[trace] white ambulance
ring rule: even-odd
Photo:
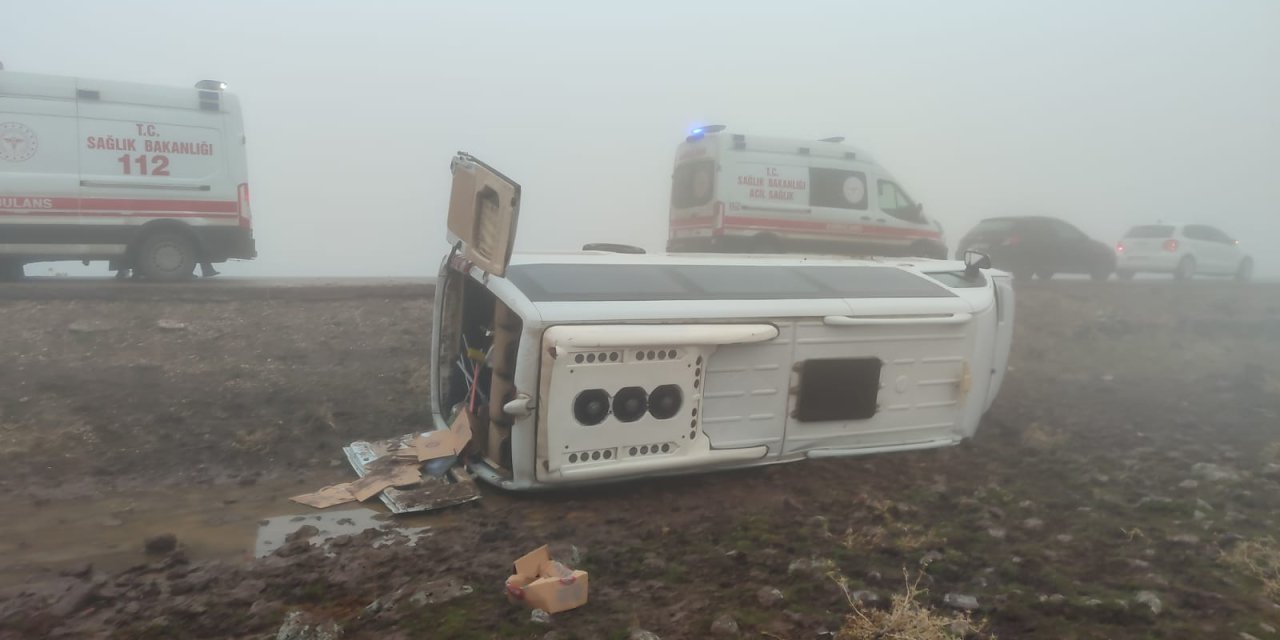
[[[245,154],[245,137],[238,100],[218,81],[202,81],[192,88],[159,87],[128,83],[0,71],[0,278],[21,277],[24,264],[45,261],[78,260],[110,260],[112,269],[129,270],[152,280],[173,281],[191,277],[195,265],[255,258]]]
[[[678,149],[673,176],[668,251],[719,251],[765,253],[816,253],[947,258],[947,249],[941,225],[924,214],[921,205],[910,198],[898,181],[864,151],[842,143],[843,137],[812,141],[728,133],[722,125],[697,128]]]

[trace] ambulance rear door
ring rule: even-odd
[[[75,84],[74,79],[13,72],[0,72],[0,254],[26,255],[43,250],[31,245],[48,242],[48,231],[54,224],[75,224],[77,220],[78,173],[77,169]]]

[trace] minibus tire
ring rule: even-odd
[[[0,259],[0,281],[7,282],[17,281],[23,279],[25,275],[24,265],[21,261],[8,259]]]
[[[197,262],[197,247],[190,237],[180,232],[165,230],[156,230],[144,237],[134,254],[134,268],[145,278],[159,282],[175,282],[191,278]]]

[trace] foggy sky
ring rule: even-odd
[[[443,251],[450,156],[468,150],[525,186],[518,250],[573,249],[588,241],[632,242],[657,251],[665,245],[670,176],[675,147],[694,124],[721,123],[737,132],[810,138],[840,135],[874,155],[945,226],[951,247],[977,220],[994,215],[1037,214],[1065,217],[1096,238],[1112,243],[1129,225],[1156,221],[1209,222],[1240,238],[1263,276],[1280,271],[1280,85],[1280,2],[847,2],[555,2],[76,2],[1,0],[6,24],[0,42],[0,60],[10,70],[188,86],[202,78],[224,79],[243,102],[259,259],[223,269],[242,275],[434,275]]]

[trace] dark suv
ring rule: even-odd
[[[1106,280],[1115,269],[1116,257],[1110,246],[1092,239],[1072,225],[1057,218],[1027,216],[990,218],[982,221],[959,241],[957,258],[962,260],[965,251],[971,249],[978,250],[990,255],[994,267],[1011,272],[1018,279],[1028,279],[1032,275],[1047,280],[1057,273],[1089,274],[1094,280]]]

